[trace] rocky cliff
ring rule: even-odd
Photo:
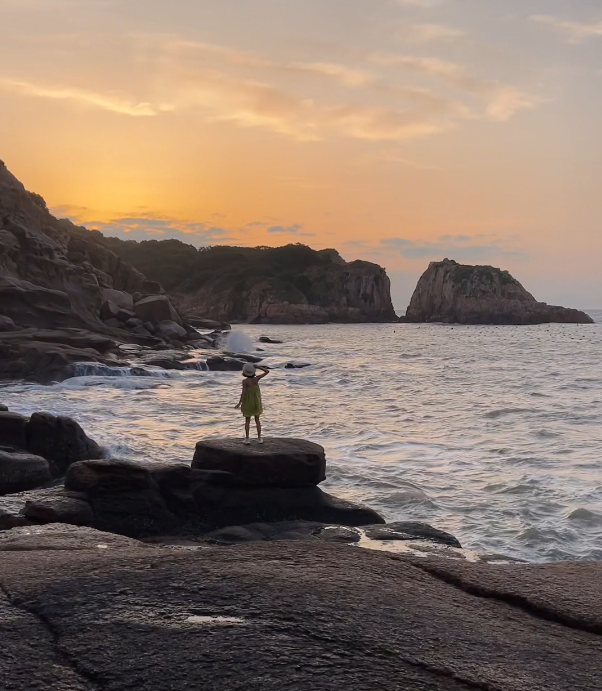
[[[216,320],[267,323],[383,322],[396,320],[390,296],[390,282],[383,268],[363,261],[345,262],[335,250],[316,251],[300,244],[274,248],[213,247],[197,249],[176,241],[125,242],[111,238],[105,238],[106,245],[143,271],[147,276],[164,284],[183,313],[189,317],[202,317]]]
[[[407,322],[437,322],[471,324],[515,324],[519,325],[549,323],[593,323],[591,317],[580,311],[538,302],[520,283],[507,272],[490,266],[473,266],[459,264],[452,260],[446,259],[440,262],[433,262],[419,280],[406,314]]]
[[[178,345],[197,333],[184,324],[158,283],[146,280],[144,275],[97,240],[103,236],[75,226],[68,220],[59,220],[50,214],[42,197],[25,189],[0,160],[0,379],[31,378],[41,381],[51,381],[59,377],[67,364],[75,362],[105,361],[110,354],[117,355],[117,342],[155,346]]]

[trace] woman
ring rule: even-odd
[[[240,408],[242,413],[245,418],[245,435],[244,444],[250,444],[250,426],[251,418],[254,417],[256,423],[258,438],[258,443],[263,444],[260,417],[263,411],[259,381],[267,375],[270,371],[265,367],[256,367],[250,363],[246,363],[243,368],[242,372],[244,379],[242,383],[242,391],[241,396],[236,408]],[[257,374],[257,369],[261,370],[262,374]]]

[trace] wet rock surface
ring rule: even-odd
[[[34,487],[38,487],[50,481],[53,477],[47,460],[39,456],[15,451],[5,451],[0,448],[0,496],[23,491]]]
[[[368,538],[375,540],[389,541],[400,540],[424,540],[450,546],[457,548],[461,548],[460,542],[452,535],[441,530],[434,528],[428,524],[416,522],[397,522],[379,526],[370,526],[366,528],[365,533]]]
[[[190,550],[127,547],[4,552],[0,565],[0,632],[3,644],[0,677],[10,680],[9,690],[164,691],[183,688],[274,690],[385,689],[395,691],[441,691],[469,689],[500,691],[597,691],[602,670],[602,639],[583,628],[580,616],[570,628],[555,619],[549,620],[501,598],[475,596],[424,571],[405,559],[329,544],[257,543],[224,549],[219,547]],[[556,565],[548,604],[555,612],[564,613],[587,577],[600,597],[601,564],[579,574],[572,565]],[[528,588],[530,567],[514,566],[505,571],[487,565],[475,579],[497,578],[508,589],[516,577]],[[542,581],[551,567],[542,566]]]

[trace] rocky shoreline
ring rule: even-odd
[[[537,691],[595,691],[602,671],[601,564],[493,564],[468,559],[455,537],[423,523],[387,523],[374,510],[327,495],[319,487],[328,471],[323,448],[298,439],[266,439],[265,445],[246,446],[236,439],[201,439],[191,461],[173,464],[100,458],[102,451],[74,420],[37,413],[28,418],[2,410],[0,414],[0,594],[0,676],[7,691],[55,690],[60,691],[157,691],[188,688],[239,689],[386,689]],[[378,550],[389,544],[415,544],[417,549],[400,554]]]

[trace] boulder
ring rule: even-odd
[[[39,456],[18,452],[12,452],[0,450],[0,495],[5,495],[20,492],[38,487],[53,480],[48,461]]]
[[[324,448],[306,440],[283,438],[266,438],[263,445],[255,444],[245,445],[242,440],[224,439],[206,439],[197,443],[192,465],[193,469],[226,472],[230,474],[236,486],[247,487],[299,488],[316,486],[326,479],[326,462]]]
[[[221,356],[211,356],[206,360],[207,368],[211,371],[242,371],[245,362],[241,360],[233,358],[225,358]]]
[[[330,526],[315,522],[297,521],[288,521],[284,522],[251,524],[242,526],[233,526],[219,529],[205,535],[204,540],[209,543],[226,545],[249,542],[266,541],[280,541],[317,540],[345,544],[353,544],[361,541],[361,534],[357,529],[340,526]]]
[[[7,446],[25,450],[27,449],[27,418],[17,413],[5,412],[0,412],[0,446]]]
[[[66,477],[65,488],[72,491],[84,492],[93,509],[95,519],[94,526],[99,529],[132,537],[143,537],[171,531],[178,527],[178,520],[169,510],[150,472],[141,464],[116,460],[96,460],[77,463],[70,467]]]
[[[355,527],[386,522],[381,516],[370,508],[342,500],[322,492],[318,487],[287,488],[273,487],[226,487],[204,483],[196,486],[193,491],[199,517],[204,523],[217,528],[255,523],[270,523],[286,521],[305,521]]]
[[[188,322],[194,327],[200,329],[214,330],[227,331],[231,330],[231,326],[229,323],[212,320],[193,317],[189,317]]]
[[[146,545],[133,539],[100,531],[89,527],[78,527],[74,525],[59,523],[44,525],[32,525],[25,527],[17,527],[0,533],[0,552],[16,552],[23,551],[27,552],[57,550],[71,551],[76,550],[97,550],[135,548],[146,549]]]
[[[164,295],[152,295],[141,299],[135,305],[134,310],[137,316],[145,322],[148,321],[155,323],[167,321],[182,323],[175,309],[168,298]]]
[[[33,523],[47,524],[52,523],[60,523],[81,526],[93,525],[94,521],[94,515],[90,503],[83,499],[70,496],[66,492],[54,496],[26,502],[23,513],[24,517]]]
[[[9,411],[8,407],[4,405],[0,405],[0,412],[7,412]]]
[[[18,330],[18,328],[12,319],[8,317],[0,315],[0,332],[12,332]]]
[[[89,459],[101,459],[102,451],[98,444],[87,436],[79,424],[73,419],[66,417],[56,417],[47,413],[34,413],[27,424],[27,447],[31,452],[44,457],[53,463],[59,476],[64,474],[69,466],[76,462]]]
[[[121,309],[119,306],[114,303],[109,301],[105,301],[102,305],[100,311],[100,316],[102,320],[106,322],[112,319],[117,319],[119,313]]]
[[[262,336],[258,339],[260,343],[275,344],[281,344],[284,342],[283,341],[275,339],[266,336]]]
[[[120,308],[117,313],[116,317],[119,321],[123,323],[127,323],[131,319],[137,318],[135,312],[129,310],[125,310]]]
[[[116,318],[110,318],[105,320],[105,325],[110,328],[114,329],[118,329],[123,328],[123,325],[121,321],[115,317]]]
[[[264,358],[257,356],[252,355],[245,353],[236,353],[226,352],[225,354],[230,357],[247,362],[254,364],[258,364],[264,360]]]
[[[112,289],[103,289],[102,292],[103,299],[107,302],[111,302],[121,309],[126,310],[133,311],[134,307],[134,303],[132,295],[126,292]]]
[[[157,326],[157,334],[167,340],[181,340],[187,338],[188,333],[185,329],[174,321],[166,320],[160,322]]]
[[[144,325],[143,321],[137,318],[130,318],[132,319],[128,319],[125,323],[125,326],[129,329],[133,329],[137,327],[140,327]]]
[[[365,529],[366,536],[371,539],[387,541],[394,540],[423,540],[437,543],[457,548],[462,547],[459,541],[452,535],[429,525],[424,523],[414,522],[397,522],[384,525],[370,526]]]
[[[289,362],[285,364],[285,369],[302,369],[311,366],[311,363],[301,362]]]

